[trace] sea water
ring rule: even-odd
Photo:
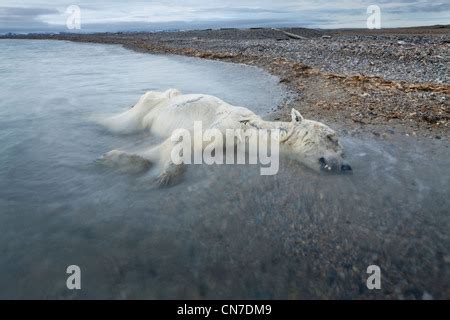
[[[179,184],[169,188],[159,188],[144,175],[118,172],[99,163],[98,158],[108,150],[134,148],[150,139],[146,133],[122,136],[110,133],[92,119],[98,116],[122,112],[132,106],[145,91],[177,88],[183,92],[213,94],[232,104],[245,106],[263,116],[283,101],[284,91],[276,78],[256,68],[189,58],[135,53],[117,46],[50,41],[0,40],[0,298],[341,298],[405,296],[420,298],[426,293],[436,297],[448,297],[448,282],[450,183],[450,152],[446,142],[421,143],[412,138],[385,141],[347,137],[342,139],[354,172],[350,175],[324,175],[315,173],[289,160],[282,161],[280,172],[274,176],[260,176],[258,168],[242,165],[207,166],[199,165],[190,166]],[[372,293],[366,286],[366,267],[378,264],[382,271],[382,289]],[[68,265],[78,265],[81,271],[81,290],[69,290],[66,285]]]

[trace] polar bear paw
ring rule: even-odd
[[[148,160],[138,155],[134,154],[130,154],[126,152],[118,150],[112,150],[103,155],[100,159],[104,165],[118,169],[120,172],[133,173],[137,173],[141,172],[146,171],[151,167],[151,162]]]
[[[185,166],[183,165],[175,165],[173,164],[161,173],[159,175],[156,179],[156,184],[157,182],[158,187],[167,187],[172,186],[180,182],[182,175],[185,170]]]

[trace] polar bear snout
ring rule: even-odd
[[[328,157],[322,157],[320,158],[319,159],[320,169],[323,171],[337,171],[339,167],[339,164],[336,158]]]
[[[338,157],[320,157],[318,161],[320,165],[320,169],[323,171],[340,172],[347,172],[352,171],[352,169],[350,165],[346,162],[337,158]]]

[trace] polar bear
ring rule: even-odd
[[[181,94],[177,89],[170,89],[164,92],[152,91],[145,93],[133,107],[125,112],[102,121],[110,130],[120,133],[133,133],[148,129],[151,134],[165,139],[162,143],[147,150],[132,154],[118,150],[113,150],[103,155],[102,159],[109,164],[124,163],[130,161],[135,165],[145,168],[155,165],[159,168],[158,183],[162,185],[169,183],[181,173],[185,167],[183,163],[177,165],[172,161],[171,152],[178,142],[170,138],[173,132],[178,129],[193,130],[195,121],[201,121],[204,128],[214,128],[223,132],[227,129],[253,129],[262,130],[279,129],[280,134],[279,143],[280,152],[312,169],[319,171],[336,172],[351,171],[351,166],[343,159],[343,148],[335,132],[323,123],[305,119],[296,109],[291,110],[291,122],[266,121],[245,107],[234,106],[214,96],[203,94]]]

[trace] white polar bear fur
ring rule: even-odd
[[[104,155],[103,159],[108,163],[122,162],[129,155],[135,163],[137,158],[145,162],[159,165],[159,183],[163,184],[167,183],[182,171],[182,165],[174,165],[169,156],[175,144],[169,138],[176,129],[193,130],[194,121],[201,121],[203,130],[215,128],[220,130],[224,135],[226,129],[280,129],[280,151],[286,153],[292,158],[316,170],[322,169],[339,170],[344,162],[342,158],[343,150],[334,131],[324,124],[315,121],[303,119],[299,112],[292,108],[292,122],[279,122],[265,121],[248,109],[243,107],[233,106],[214,96],[202,94],[181,94],[177,89],[170,89],[164,92],[150,91],[142,96],[133,108],[123,113],[102,121],[111,131],[122,133],[132,133],[147,130],[152,134],[166,139],[162,144],[136,154],[129,154],[123,151],[113,150]],[[318,160],[325,159],[325,164]]]

